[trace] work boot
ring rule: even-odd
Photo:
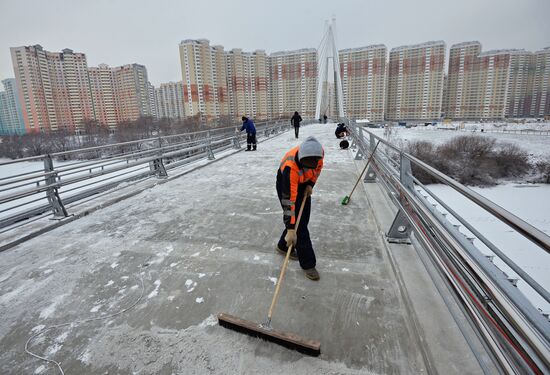
[[[294,247],[291,251],[289,258],[290,259],[295,261],[298,260],[297,252],[295,248]],[[284,256],[286,256],[287,251],[281,249],[277,246],[276,248],[279,253]]]
[[[318,272],[314,266],[313,268],[304,270],[306,277],[312,280],[316,281],[320,279],[320,276]]]
[[[253,151],[257,151],[257,147],[254,145],[253,147]]]
[[[251,148],[250,144],[249,146],[246,147],[248,148],[244,151],[252,151]]]

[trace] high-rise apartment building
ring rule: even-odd
[[[85,54],[66,49],[59,53],[46,51],[39,45],[11,48],[12,61],[22,106],[23,117],[27,131],[31,132],[64,129],[72,130],[82,127],[84,119],[94,119],[94,114],[86,58]]]
[[[152,116],[152,111],[149,93],[150,89],[145,66],[138,64],[130,64],[117,67],[110,67],[105,64],[101,64],[97,67],[89,67],[90,84],[93,100],[96,118],[100,123],[115,128],[117,124],[124,121],[134,121],[143,116]]]
[[[517,50],[510,53],[509,74],[507,85],[507,93],[505,115],[507,117],[522,117],[529,112],[531,101],[532,83],[534,76],[533,53],[522,50]]]
[[[391,120],[432,120],[440,118],[443,92],[445,61],[445,44],[442,40],[415,45],[394,48],[390,51],[386,108],[386,119]]]
[[[90,83],[95,112],[96,119],[99,123],[112,128],[116,126],[120,120],[118,112],[118,105],[117,96],[115,90],[114,73],[112,68],[105,64],[101,64],[97,67],[90,67],[89,70]]]
[[[448,84],[446,91],[446,117],[457,119],[502,119],[506,117],[522,117],[535,116],[536,92],[542,92],[536,87],[544,83],[544,64],[537,64],[540,55],[522,50],[501,50],[481,52],[481,44],[477,42],[466,42],[451,46],[450,52]],[[548,87],[548,71],[545,85]],[[539,94],[539,98],[545,97]]]
[[[149,106],[150,110],[149,115],[154,118],[159,118],[158,109],[158,105],[156,95],[156,90],[154,86],[149,82],[147,83],[148,91],[148,96]]]
[[[508,95],[510,72],[511,55],[517,51],[512,50],[496,50],[481,53],[476,63],[476,69],[479,80],[476,116],[475,119],[500,119],[505,118],[508,101]]]
[[[347,116],[358,119],[367,119],[370,121],[384,121],[386,74],[386,58],[387,50],[384,45],[374,45],[360,48],[346,49],[339,51],[340,71],[342,79],[342,86],[344,106],[345,112]]]
[[[157,118],[166,118],[183,119],[185,114],[184,107],[183,82],[171,82],[162,84],[157,88],[155,89],[155,93],[157,106]]]
[[[314,49],[300,49],[302,50],[279,52],[269,55],[271,110],[271,118],[290,118],[295,111],[298,111],[302,117],[308,117],[313,118],[315,115],[317,87],[317,51]]]
[[[228,90],[229,96],[229,108],[232,118],[239,119],[243,116],[249,116],[257,120],[267,120],[269,116],[268,79],[269,79],[268,59],[265,51],[258,50],[251,53],[244,52],[240,49],[234,49],[226,53]]]
[[[446,105],[444,109],[445,116],[451,118],[475,118],[481,98],[481,93],[478,88],[479,84],[479,70],[480,66],[477,62],[478,57],[481,52],[481,44],[475,41],[456,44],[451,47],[450,52],[447,85],[445,92],[445,101]]]
[[[207,120],[215,119],[229,115],[229,103],[226,70],[226,61],[223,47],[219,46],[210,46],[210,42],[206,39],[198,40],[185,40],[181,42],[179,46],[184,91],[185,109],[186,116],[193,116],[199,114]]]
[[[19,96],[15,79],[11,78],[2,81],[5,91],[0,91],[0,135],[25,134],[25,126],[22,113]]]
[[[533,67],[532,71],[533,76],[531,84],[529,112],[525,115],[536,117],[546,116],[550,115],[550,46],[533,54]]]
[[[147,71],[145,66],[138,64],[129,64],[112,68],[113,72],[115,91],[117,100],[118,114],[121,121],[133,121],[143,116],[151,116],[151,111],[149,97],[149,92]]]

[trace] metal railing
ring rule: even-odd
[[[231,149],[241,149],[241,144],[246,143],[246,134],[239,132],[233,126],[195,132],[164,136],[106,145],[13,160],[0,163],[0,233],[10,230],[21,222],[25,223],[52,211],[54,218],[63,218],[70,215],[66,205],[80,201],[128,182],[152,177],[167,178],[169,171],[201,159],[214,159],[217,153]],[[289,121],[256,123],[257,139],[270,137],[290,128]]]
[[[550,303],[550,293],[473,226],[457,213],[413,175],[413,166],[421,170],[454,190],[501,221],[509,227],[535,244],[541,251],[550,252],[550,237],[496,204],[404,151],[397,146],[358,125],[353,121],[345,120],[352,135],[352,148],[357,150],[356,159],[363,159],[375,151],[363,182],[379,182],[397,208],[397,213],[386,235],[389,242],[410,243],[411,238],[428,257],[438,272],[447,282],[447,286],[469,320],[483,339],[485,347],[504,373],[550,373],[550,323],[547,317],[533,305],[517,287],[518,280],[524,282],[546,301]],[[493,263],[493,257],[497,257],[517,274],[518,279],[510,277]],[[487,246],[494,255],[485,255],[477,244]],[[459,230],[460,226],[467,228],[469,233],[465,234]],[[460,224],[452,224],[451,218]]]
[[[482,133],[497,133],[506,134],[529,135],[537,135],[550,136],[550,130],[525,129],[482,129],[484,128],[478,129],[471,129],[465,128],[463,129],[459,128],[458,130],[463,132]]]

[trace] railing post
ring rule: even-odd
[[[356,141],[357,149],[357,153],[355,157],[355,160],[362,160],[364,157],[363,149],[361,145],[362,144],[361,140],[363,139],[363,130],[362,126],[358,126],[358,138]]]
[[[386,235],[387,241],[391,243],[404,243],[409,244],[411,243],[409,239],[412,227],[406,215],[401,208],[400,208],[393,221]],[[400,155],[400,181],[407,190],[413,191],[414,189],[411,165],[410,161],[402,152]],[[401,197],[400,199],[402,207],[408,207],[408,203]]]
[[[233,138],[233,147],[236,149],[240,149],[241,147],[240,137],[240,133],[237,128],[236,130],[235,128],[235,134]]]
[[[206,146],[207,156],[208,160],[214,160],[215,158],[211,145],[211,139],[210,130],[208,130],[207,133]]]
[[[350,121],[348,121],[347,126],[354,129],[353,130],[352,133],[353,133],[352,140],[350,147],[353,150],[357,147],[358,143],[358,134],[360,130],[359,130],[357,125],[355,121],[353,123]],[[357,138],[354,136],[357,135]]]
[[[47,155],[44,159],[44,170],[47,175],[45,180],[47,188],[46,194],[48,201],[50,205],[55,219],[61,219],[69,216],[65,208],[59,195],[57,186],[56,185],[56,180],[57,174],[54,170],[53,161],[50,155]]]
[[[400,180],[403,185],[412,192],[414,189],[414,187],[412,175],[412,170],[410,160],[406,157],[405,157],[403,153],[400,153]]]
[[[376,182],[376,173],[372,165],[374,161],[375,160],[373,160],[367,169],[364,180],[365,183],[372,183]],[[370,139],[369,140],[369,149],[371,153],[373,152],[376,147],[376,143],[375,138],[373,134],[369,134]],[[371,158],[374,159],[374,156]]]
[[[158,150],[157,154],[158,158],[150,162],[150,169],[157,177],[158,178],[164,178],[168,177],[165,167],[163,163],[163,158],[162,141],[161,137],[158,137]]]

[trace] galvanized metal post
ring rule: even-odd
[[[410,244],[410,235],[412,227],[405,213],[400,208],[393,221],[387,233],[386,238],[389,243],[403,243]],[[414,185],[412,177],[412,172],[410,160],[402,153],[400,155],[400,181],[405,188],[411,191],[414,191]],[[400,198],[403,208],[408,206],[407,202]]]
[[[240,137],[240,133],[236,128],[235,134],[233,138],[233,147],[236,149],[240,149],[241,147]]]
[[[357,145],[357,140],[355,135],[358,133],[356,124],[355,121],[352,125],[352,123],[349,123],[350,128],[353,127],[352,138],[352,142],[350,146],[351,149],[355,149]]]
[[[206,147],[207,155],[208,160],[214,160],[215,158],[211,145],[211,138],[210,131],[207,131]]]
[[[168,177],[167,172],[163,163],[163,159],[162,158],[163,154],[162,145],[162,141],[161,137],[158,137],[158,150],[157,154],[158,158],[154,160],[149,163],[150,167],[150,169],[157,177],[158,178],[164,178]]]
[[[376,173],[372,165],[374,161],[374,160],[370,163],[370,164],[365,174],[364,182],[367,183],[372,183],[376,182]],[[373,152],[376,146],[376,142],[375,138],[373,134],[370,134],[369,137],[370,137],[369,142],[369,149],[371,153]],[[374,155],[373,158],[374,159]]]
[[[54,218],[59,219],[69,216],[65,208],[59,195],[58,190],[56,183],[57,174],[54,169],[53,161],[50,155],[47,155],[44,159],[44,170],[46,174],[45,182],[47,187],[46,195],[54,216]]]
[[[358,129],[358,139],[356,143],[357,143],[357,152],[355,158],[355,160],[362,160],[364,157],[365,156],[363,151],[362,142],[361,142],[363,139],[363,130],[362,126],[359,126]]]
[[[411,191],[414,191],[414,185],[412,175],[412,170],[410,161],[402,152],[400,155],[400,180],[405,187]]]

